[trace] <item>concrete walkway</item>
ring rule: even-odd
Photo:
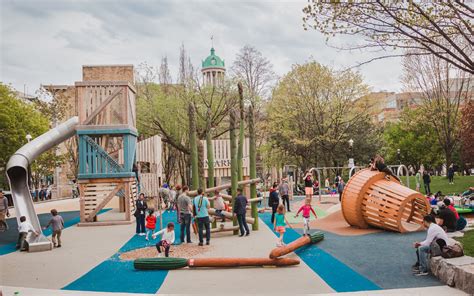
[[[60,289],[84,274],[117,252],[120,247],[131,238],[134,232],[135,224],[130,225],[91,227],[80,227],[74,226],[64,230],[62,236],[62,248],[56,248],[51,251],[38,253],[16,252],[6,255],[0,257],[0,282],[2,285],[39,288]]]
[[[223,293],[253,294],[274,293],[282,294],[305,293],[329,293],[333,291],[325,282],[302,261],[299,266],[283,268],[249,268],[217,269],[173,270],[169,272],[159,291],[160,294],[196,294],[208,293],[212,294]],[[262,257],[267,258],[271,250],[275,247],[276,237],[260,219],[260,231],[252,232],[249,237],[241,237],[224,234],[215,235],[210,242],[214,246],[211,254],[204,254],[200,257]],[[294,253],[290,256],[298,257]],[[203,291],[202,287],[206,287]]]

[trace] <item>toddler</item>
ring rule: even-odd
[[[51,212],[52,217],[48,223],[43,229],[46,229],[51,226],[52,228],[52,240],[54,247],[61,247],[61,239],[62,229],[64,229],[64,221],[62,217],[63,216],[58,215],[58,213],[56,209],[52,209]]]
[[[26,221],[26,217],[21,215],[20,220],[20,224],[18,227],[19,235],[17,244],[16,248],[21,250],[19,251],[26,251],[27,249],[25,242],[28,232],[33,232],[38,237],[39,233],[35,231],[33,227],[30,223]]]
[[[145,239],[148,241],[149,240],[148,238],[149,234],[153,234],[154,231],[156,227],[156,222],[157,220],[155,214],[154,216],[154,211],[155,210],[151,209],[148,211],[148,215],[146,218],[146,235]]]

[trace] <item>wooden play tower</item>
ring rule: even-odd
[[[364,169],[356,173],[348,182],[343,192],[341,204],[344,218],[350,225],[361,228],[367,228],[370,226],[402,233],[421,230],[422,226],[423,217],[430,212],[431,208],[427,198],[420,193],[402,185],[394,178],[388,179],[384,173],[368,169]]]
[[[115,78],[111,74],[123,71],[126,66],[99,66],[97,71],[102,71],[106,75],[94,75],[90,81],[75,82],[80,124],[77,129],[79,156],[79,166],[78,181],[80,192],[80,226],[122,224],[131,223],[131,214],[134,209],[134,203],[137,193],[135,174],[132,170],[135,159],[137,137],[135,103],[135,95],[136,91],[133,85],[133,76],[127,80],[97,80],[103,78]],[[97,221],[97,215],[116,195],[119,199],[120,211],[124,214],[112,221]]]

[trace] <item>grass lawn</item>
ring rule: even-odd
[[[441,190],[443,194],[448,195],[459,194],[467,190],[469,186],[474,186],[474,176],[455,176],[454,180],[454,184],[450,185],[448,181],[447,177],[441,176],[432,176],[431,179],[430,190],[434,193]],[[415,189],[416,184],[414,175],[409,177],[410,188]],[[423,181],[421,181],[421,187],[420,189],[422,193],[426,193],[424,191]],[[406,186],[406,177],[401,177],[402,181]]]
[[[459,238],[456,238],[456,240],[460,241],[463,245],[465,255],[474,257],[474,230],[470,230],[470,231],[465,232],[463,237]]]

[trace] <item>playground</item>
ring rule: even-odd
[[[169,205],[171,188],[163,181],[163,149],[160,136],[138,140],[133,66],[88,66],[83,68],[85,80],[75,83],[79,113],[24,145],[11,156],[6,169],[14,207],[6,221],[8,228],[0,238],[1,281],[4,295],[70,295],[76,293],[99,292],[145,294],[192,294],[205,292],[213,294],[227,291],[241,293],[291,293],[324,294],[338,292],[384,293],[463,294],[461,290],[449,287],[433,275],[415,276],[410,268],[416,259],[413,243],[426,237],[424,219],[432,210],[429,200],[422,194],[405,186],[398,179],[404,166],[396,166],[396,174],[379,168],[376,158],[372,168],[350,166],[348,180],[340,194],[322,194],[321,188],[313,192],[313,181],[318,180],[322,187],[320,168],[309,169],[306,175],[310,187],[305,186],[306,196],[293,193],[293,176],[282,178],[279,188],[276,183],[266,187],[256,173],[255,129],[252,116],[244,117],[242,84],[238,85],[240,99],[241,117],[235,109],[229,113],[229,140],[197,139],[195,105],[189,104],[189,135],[191,190],[183,189],[176,201],[177,208]],[[40,154],[72,137],[77,138],[78,173],[77,177],[78,197],[34,203],[29,186],[30,166]],[[194,221],[199,223],[204,195],[211,199],[204,212],[211,236],[205,246],[194,228],[189,243],[182,241],[180,224],[186,224],[186,197],[192,204]],[[140,223],[144,220],[148,203],[148,217],[156,218],[156,230],[168,231],[167,225],[174,224],[173,240],[169,242],[153,237],[149,239]],[[57,244],[48,226],[54,208],[63,219],[61,241]],[[31,224],[19,246],[23,252],[17,250],[18,222]],[[155,245],[159,243],[171,244],[169,258],[163,258]],[[313,209],[316,216],[299,217],[295,214],[302,208]],[[473,212],[468,207],[463,214],[469,226],[473,224]],[[214,194],[220,195],[226,208],[218,209]],[[244,220],[251,228],[245,233],[239,226]],[[289,199],[288,212],[282,205],[284,195]],[[243,125],[249,126],[249,139],[245,138]],[[223,154],[231,158],[229,162],[213,161],[225,158]],[[204,154],[207,167],[200,166]],[[257,196],[257,184],[262,195]],[[278,224],[273,225],[273,213]]]

